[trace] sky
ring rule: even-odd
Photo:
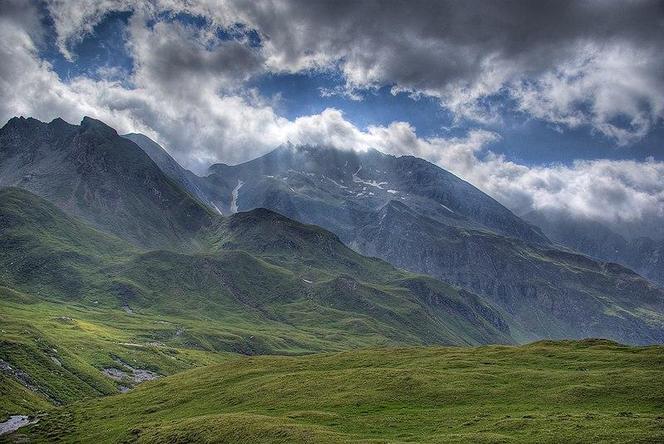
[[[121,133],[142,132],[159,143],[184,166],[201,175],[215,162],[233,164],[249,160],[288,142],[360,150],[372,148],[395,155],[417,155],[445,168],[491,195],[518,214],[544,210],[602,222],[624,233],[647,236],[664,218],[664,1],[390,1],[322,1],[129,0],[63,1],[0,0],[0,125],[17,114],[49,121],[58,116],[76,124],[86,115],[103,120]]]

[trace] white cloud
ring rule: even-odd
[[[105,0],[79,1],[75,2],[67,0],[47,0],[45,3],[53,22],[56,32],[56,43],[60,51],[67,59],[72,60],[75,55],[70,52],[71,45],[77,43],[86,35],[92,33],[95,25],[110,11],[127,11],[132,9],[137,2],[130,0]]]
[[[267,66],[297,69],[325,64],[345,53],[344,69],[351,84],[365,86],[389,80],[394,76],[403,78],[394,88],[438,94],[466,113],[473,113],[473,98],[486,96],[513,77],[514,72],[499,55],[479,58],[476,63],[484,69],[467,83],[433,84],[406,71],[392,72],[386,67],[394,62],[386,48],[376,48],[376,55],[361,51],[346,55],[346,42],[338,42],[325,31],[315,51],[306,57],[301,54],[313,29],[303,28],[301,47],[278,49],[281,36],[277,28],[270,43],[263,49],[250,49],[234,41],[219,41],[211,33],[174,23],[158,23],[149,28],[144,21],[152,12],[148,8],[131,17],[128,34],[136,68],[128,82],[79,77],[63,83],[49,64],[39,59],[37,48],[41,40],[37,10],[31,8],[16,8],[0,16],[0,59],[12,62],[0,64],[0,121],[21,114],[47,120],[60,116],[71,122],[78,122],[84,114],[99,118],[123,132],[143,132],[165,146],[182,164],[201,173],[210,163],[247,161],[287,141],[360,150],[372,147],[397,155],[411,154],[431,160],[477,186],[520,214],[533,209],[555,209],[625,227],[641,220],[641,227],[652,227],[664,217],[664,163],[602,160],[534,167],[516,164],[486,149],[499,135],[478,129],[461,138],[420,138],[408,122],[394,122],[386,126],[370,126],[364,132],[349,122],[339,110],[328,109],[318,114],[290,120],[283,118],[255,92],[241,87],[244,81]],[[531,82],[511,81],[512,93],[524,111],[541,118],[567,126],[590,125],[622,142],[642,135],[663,111],[661,63],[647,46],[637,51],[629,46],[589,46],[553,72],[541,71]],[[86,32],[103,16],[107,5],[102,3],[76,11],[71,2],[52,3],[60,42],[63,47]],[[612,123],[617,114],[625,114],[633,125],[625,132]],[[431,48],[438,58],[449,54],[426,39],[419,53]],[[214,17],[217,22],[231,23],[235,13],[229,8],[227,17]],[[400,51],[408,52],[412,43],[405,42]],[[461,63],[461,59],[448,58],[445,63]],[[457,103],[450,99],[455,93],[459,98]]]
[[[141,2],[131,0],[76,2],[49,0],[47,4],[57,31],[57,41],[62,53],[71,58],[69,47],[92,29],[108,11],[130,9],[149,14],[160,11],[189,13],[206,17],[216,25],[231,26],[240,22],[257,29],[263,38],[263,68],[272,72],[299,72],[314,69],[340,69],[346,82],[344,95],[358,100],[357,91],[392,84],[393,90],[436,97],[458,117],[487,122],[498,122],[499,114],[488,105],[488,98],[506,92],[516,99],[518,109],[540,119],[569,127],[587,126],[623,145],[639,139],[664,117],[664,63],[661,56],[664,33],[658,21],[662,7],[655,1],[632,2],[628,7],[619,2],[581,2],[568,4],[521,2],[459,3],[433,1],[414,7],[406,2],[360,2],[330,1],[304,2],[298,0],[253,2],[210,0],[157,0]],[[322,89],[323,95],[341,91]]]
[[[664,59],[658,56],[659,50],[614,45],[607,48],[600,48],[587,44],[576,58],[561,65],[553,72],[548,72],[533,80],[522,80],[511,86],[510,91],[522,111],[540,119],[574,128],[583,125],[589,125],[597,131],[615,140],[622,146],[643,138],[664,114],[664,94],[657,92],[663,86]],[[621,125],[616,124],[614,120],[622,117],[627,121]]]
[[[275,114],[272,108],[253,92],[235,88],[236,83],[245,79],[246,70],[237,70],[238,65],[256,66],[253,54],[249,54],[233,42],[210,42],[208,37],[175,23],[157,25],[151,29],[146,26],[144,18],[135,15],[130,24],[130,35],[136,38],[130,49],[135,58],[136,68],[129,87],[117,81],[97,80],[82,76],[63,83],[49,64],[39,59],[37,46],[28,29],[12,17],[0,16],[0,59],[12,61],[0,66],[0,120],[5,121],[15,115],[28,115],[44,120],[61,117],[70,122],[78,122],[85,114],[100,119],[122,132],[142,132],[162,143],[187,167],[203,172],[210,163],[222,159],[232,162],[243,161],[262,153],[284,141],[282,127],[288,122]],[[196,72],[191,72],[192,64],[197,66]],[[175,68],[166,74],[167,67]]]

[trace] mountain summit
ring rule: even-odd
[[[176,244],[186,244],[193,234],[209,221],[211,211],[163,173],[159,167],[136,144],[118,135],[116,131],[99,120],[84,117],[80,125],[71,125],[58,118],[47,124],[31,118],[12,118],[0,131],[0,185],[21,187],[47,199],[70,213],[81,217],[93,225],[143,246],[160,247]]]
[[[555,247],[538,228],[522,219],[473,186],[433,164],[411,156],[396,157],[371,150],[364,152],[305,146],[283,146],[257,159],[235,166],[211,165],[208,176],[194,179],[198,189],[205,193],[204,199],[225,214],[265,207],[302,222],[319,225],[337,234],[344,243],[362,254],[378,257],[407,270],[427,274],[485,297],[505,312],[517,339],[605,337],[628,343],[650,343],[664,339],[664,329],[658,313],[664,312],[664,292],[625,267],[592,259]],[[153,153],[152,157],[158,164],[160,156]],[[170,176],[176,181],[181,172]]]

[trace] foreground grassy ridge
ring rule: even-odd
[[[659,442],[664,441],[664,347],[631,348],[604,341],[543,342],[521,347],[491,346],[472,348],[406,348],[357,351],[299,357],[246,357],[192,370],[142,385],[130,393],[92,400],[49,411],[38,424],[20,433],[44,441],[58,438],[68,442],[339,442],[343,441],[404,442]]]

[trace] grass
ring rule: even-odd
[[[430,347],[374,349],[299,357],[242,357],[187,371],[143,385],[129,393],[91,400],[48,411],[38,424],[21,432],[38,441],[61,439],[66,442],[350,442],[661,442],[664,438],[664,347],[627,347],[606,341],[590,341],[542,342],[524,346],[487,346],[471,348],[450,348]]]
[[[426,441],[464,442],[655,441],[663,439],[664,383],[664,355],[662,347],[630,348],[603,341],[544,343],[521,347],[496,346],[473,348],[394,348],[408,345],[477,344],[512,341],[504,317],[474,295],[429,278],[398,270],[381,261],[359,256],[323,229],[298,223],[264,210],[236,215],[201,233],[195,251],[144,251],[87,226],[26,191],[0,190],[0,385],[0,421],[12,414],[39,414],[39,423],[7,439],[73,442],[253,442]],[[126,364],[164,376],[160,380],[142,384],[127,394],[117,395],[127,381],[117,382],[104,375],[104,368],[126,368]],[[237,355],[279,355],[242,358]]]
[[[50,405],[61,405],[85,398],[117,393],[121,384],[110,379],[101,372],[105,368],[118,367],[118,360],[138,368],[151,370],[161,375],[167,375],[193,367],[221,361],[230,354],[186,346],[176,341],[159,342],[153,339],[161,332],[175,337],[175,332],[182,324],[174,324],[162,316],[132,315],[116,310],[95,309],[76,303],[64,304],[42,301],[26,304],[1,300],[0,305],[0,362],[11,367],[12,371],[0,370],[0,421],[12,414],[31,414]]]
[[[1,381],[0,420],[17,413],[34,413],[48,404],[61,405],[87,398],[115,394],[122,385],[103,375],[104,368],[122,367],[121,361],[165,376],[225,358],[229,353],[290,355],[381,346],[433,344],[478,344],[497,341],[510,342],[509,333],[495,322],[493,310],[472,296],[432,279],[400,271],[379,260],[365,258],[349,250],[332,235],[316,227],[302,225],[264,210],[241,215],[239,220],[225,221],[207,236],[214,239],[210,248],[196,252],[144,251],[86,225],[30,193],[16,189],[0,189],[0,328]],[[328,254],[320,255],[321,245]]]

